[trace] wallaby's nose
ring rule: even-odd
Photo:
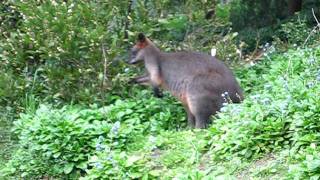
[[[131,64],[136,64],[138,62],[136,58],[136,57],[137,56],[131,55],[129,60],[128,63]]]
[[[136,57],[137,57],[138,50],[136,48],[132,48],[130,54],[129,64],[136,64],[138,61]]]

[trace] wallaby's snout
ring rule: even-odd
[[[131,50],[130,55],[129,65],[130,64],[135,64],[143,60],[144,60],[143,53],[140,51],[144,51],[143,50],[147,45],[148,47],[148,42],[144,34],[143,33],[139,33],[136,44],[134,46]]]

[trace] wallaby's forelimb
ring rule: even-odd
[[[130,82],[140,84],[146,85],[150,85],[150,79],[148,75],[149,74],[144,74],[144,75],[133,78],[132,78]]]
[[[136,77],[131,80],[132,83],[135,83],[145,85],[149,85],[151,84],[150,77],[148,74],[144,74],[144,75]],[[154,85],[152,85],[152,87],[153,93],[155,97],[162,98],[163,96],[163,94],[158,86]]]
[[[162,98],[163,97],[163,93],[161,91],[158,86],[152,86],[153,93],[155,97]]]

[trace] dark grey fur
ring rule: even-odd
[[[222,62],[215,58],[206,54],[195,52],[182,52],[168,53],[162,52],[149,40],[145,38],[147,45],[143,48],[134,47],[130,63],[134,64],[140,60],[144,60],[145,67],[150,77],[150,82],[154,88],[161,87],[168,90],[182,102],[188,114],[188,123],[191,127],[202,128],[206,128],[209,123],[210,116],[220,110],[226,98],[235,103],[239,103],[243,98],[243,93],[231,70]],[[229,95],[225,98],[221,96],[227,91]],[[139,34],[139,42],[143,42],[143,38]]]

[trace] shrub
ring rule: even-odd
[[[108,53],[107,58],[114,59],[117,53],[121,53],[121,50],[115,48],[121,36],[121,24],[120,20],[123,12],[116,8],[111,8],[112,5],[120,5],[121,3],[111,5],[97,2],[80,2],[76,1],[60,2],[52,1],[44,2],[40,2],[32,0],[27,2],[18,1],[10,4],[10,8],[22,18],[17,20],[19,25],[16,31],[11,30],[3,33],[4,37],[1,41],[0,50],[5,69],[10,69],[18,77],[35,80],[32,88],[32,93],[37,95],[46,94],[45,98],[50,100],[52,99],[90,101],[90,95],[99,92],[101,86],[103,70],[103,60],[101,48],[103,43],[108,44],[105,48]],[[121,64],[113,70],[113,66],[108,66],[108,76],[116,73]],[[25,87],[29,92],[31,89],[28,82]],[[119,15],[119,19],[114,19],[115,15]]]
[[[272,59],[273,61],[266,60],[249,69],[240,70],[243,74],[243,84],[250,86],[251,95],[248,95],[242,104],[230,104],[223,107],[208,130],[173,132],[158,132],[156,136],[152,134],[134,142],[139,148],[116,152],[108,148],[95,156],[91,160],[91,166],[93,167],[83,179],[90,179],[111,177],[116,179],[123,178],[190,178],[199,179],[207,177],[216,177],[222,175],[226,178],[230,174],[234,174],[253,159],[276,151],[285,150],[300,154],[299,156],[289,155],[287,159],[292,158],[292,167],[299,167],[287,172],[289,177],[306,177],[318,175],[318,164],[317,151],[313,151],[312,155],[305,155],[305,151],[299,151],[319,142],[319,122],[320,99],[316,94],[320,91],[319,80],[319,64],[318,59],[320,48],[290,51],[284,55],[272,54],[266,54],[266,59]],[[307,158],[311,161],[300,161]]]
[[[304,44],[312,30],[306,19],[299,16],[296,17],[282,24],[281,25],[281,26],[277,32],[278,36],[285,41],[286,41],[291,45],[298,46]],[[307,45],[310,44],[315,44],[319,38],[319,31],[317,34],[317,32],[311,35],[314,35],[312,36],[308,40]]]
[[[315,50],[309,50],[289,51],[285,56],[278,55],[270,57],[275,60],[268,65],[263,65],[264,73],[256,80],[260,85],[253,87],[251,95],[240,105],[233,105],[224,107],[210,130],[213,135],[211,151],[214,157],[219,159],[224,158],[228,159],[229,155],[249,158],[257,154],[266,153],[283,148],[290,148],[297,149],[308,146],[313,143],[318,141],[318,131],[320,127],[318,122],[320,111],[320,98],[316,95],[320,88],[318,79],[319,67],[318,55],[319,47]],[[262,68],[257,65],[257,69]]]
[[[171,104],[173,100],[163,101],[158,103],[154,98],[139,100],[135,99],[124,101],[118,100],[112,105],[100,108],[93,106],[88,109],[75,106],[66,106],[60,109],[56,109],[47,105],[41,105],[39,109],[34,113],[22,114],[19,120],[15,121],[14,132],[19,138],[19,148],[3,171],[6,176],[12,175],[19,176],[23,178],[50,177],[78,177],[86,171],[89,167],[89,158],[96,154],[101,147],[100,144],[108,145],[113,150],[126,150],[139,149],[140,146],[130,144],[141,138],[147,133],[160,131],[158,129],[169,129],[176,128],[178,122],[173,122],[169,117],[176,116],[179,121],[184,119],[184,113],[175,104]],[[120,154],[120,158],[126,158]]]

